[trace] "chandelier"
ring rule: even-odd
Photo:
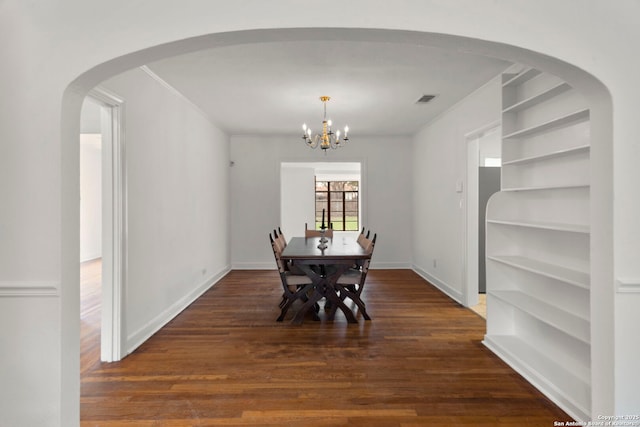
[[[344,126],[344,136],[341,140],[341,134],[339,129],[334,133],[332,129],[332,120],[327,120],[326,113],[326,103],[330,100],[330,96],[321,96],[320,99],[323,103],[324,109],[324,115],[322,125],[322,133],[312,136],[312,130],[305,124],[302,125],[303,130],[303,134],[302,138],[309,147],[314,149],[318,147],[325,151],[330,148],[335,149],[340,147],[346,145],[349,140],[348,136],[348,126]]]

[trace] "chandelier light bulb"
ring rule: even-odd
[[[306,123],[302,125],[303,130],[306,134],[307,127]]]
[[[332,121],[330,120],[329,119],[327,123],[330,128],[332,125]]]

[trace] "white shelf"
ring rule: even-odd
[[[516,74],[505,82],[503,83],[503,87],[512,87],[517,86],[535,77],[541,73],[541,71],[534,69],[530,68],[520,73]]]
[[[590,227],[588,216],[580,213],[589,207],[590,190],[590,147],[588,130],[590,111],[567,83],[556,77],[531,68],[520,72],[502,74],[502,119],[503,176],[501,192],[495,194],[488,205],[486,222],[488,319],[484,344],[545,394],[576,420],[591,419],[590,306],[591,281],[587,258]],[[564,263],[564,259],[583,261],[568,268]],[[546,221],[555,217],[568,223]]]
[[[534,135],[540,134],[549,130],[566,126],[575,122],[583,121],[589,118],[589,109],[583,109],[548,121],[531,127],[519,130],[503,136],[503,140],[513,139],[533,136]]]
[[[520,220],[508,220],[488,219],[487,223],[513,226],[533,228],[568,232],[589,234],[591,228],[587,225],[575,224],[560,223],[536,221]]]
[[[589,188],[590,184],[574,184],[572,185],[558,185],[540,186],[518,187],[510,187],[502,188],[501,191],[509,192],[528,191],[554,190],[569,189]]]
[[[509,256],[503,255],[501,256],[488,256],[488,259],[498,262],[523,270],[561,281],[584,289],[590,290],[590,273],[566,268],[561,266],[555,265],[525,257],[519,256]]]
[[[590,344],[590,322],[586,319],[577,316],[562,309],[549,304],[519,291],[513,291],[497,290],[488,292],[494,296],[526,313],[542,322],[575,338],[587,344]]]
[[[590,374],[585,369],[581,369],[574,364],[568,365],[552,359],[521,339],[510,335],[486,335],[483,344],[504,360],[515,370],[537,387],[546,395],[574,418],[580,420],[586,420],[591,419],[590,408],[591,393]]]
[[[539,104],[556,96],[571,89],[571,86],[567,83],[563,82],[544,91],[538,94],[518,102],[503,109],[503,113],[512,113],[527,109]]]
[[[539,155],[526,157],[505,161],[502,162],[502,166],[515,165],[519,164],[523,164],[535,162],[577,154],[585,153],[590,151],[590,145],[580,145],[582,146],[577,146]]]

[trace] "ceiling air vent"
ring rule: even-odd
[[[435,97],[435,95],[424,95],[415,102],[418,104],[422,104],[427,103],[434,99]]]

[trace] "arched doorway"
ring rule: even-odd
[[[123,58],[106,62],[88,71],[75,81],[66,92],[62,119],[63,153],[73,152],[74,148],[68,146],[77,127],[80,100],[88,90],[107,77],[136,66],[143,65],[151,60],[199,49],[209,46],[262,41],[283,41],[306,37],[323,39],[323,37],[383,41],[391,43],[413,43],[455,50],[461,41],[472,49],[484,54],[490,54],[517,62],[527,62],[541,69],[547,70],[576,85],[588,98],[602,91],[600,84],[580,70],[554,59],[522,50],[513,46],[425,33],[384,30],[297,30],[250,30],[229,34],[214,34],[154,47]],[[77,224],[73,198],[67,199],[63,196],[62,211],[71,217],[62,233],[63,284],[69,289],[70,298],[66,298],[63,290],[63,312],[65,306],[73,312],[72,304],[77,298],[74,294],[77,280],[69,267],[72,259],[77,259],[76,233],[73,229]],[[594,100],[593,132],[603,137],[601,144],[592,153],[603,153],[604,164],[609,157],[606,153],[611,150],[606,143],[610,138],[608,99],[604,103]],[[63,347],[63,359],[77,351],[77,327],[73,326],[73,320],[64,316],[62,326],[63,342],[69,343]],[[63,194],[68,191],[73,194],[77,185],[75,178],[76,174],[73,168],[64,171]],[[607,197],[606,188],[594,188],[592,205]],[[606,275],[611,267],[603,256],[602,265],[593,267],[597,275]],[[66,372],[63,368],[63,383],[70,381],[75,374],[72,364]],[[603,237],[609,227],[606,223],[600,230],[598,224],[593,224],[595,236]],[[607,169],[608,165],[598,163],[600,157],[595,157],[594,167]],[[608,382],[607,375],[601,375],[595,382]],[[607,342],[606,333],[594,340]],[[598,260],[597,254],[592,253],[592,259]],[[594,247],[592,251],[607,250]],[[602,366],[613,366],[605,361]],[[606,349],[606,345],[596,346]],[[605,384],[604,390],[611,388]]]

